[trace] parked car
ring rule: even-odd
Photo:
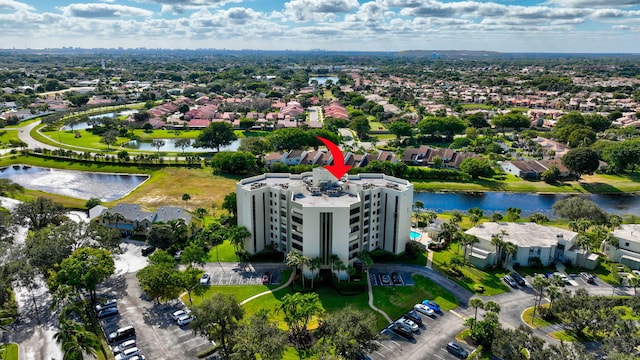
[[[553,278],[554,276],[560,278],[561,280],[561,285],[565,285],[564,284],[569,282],[569,278],[566,274],[559,272],[554,272],[551,277]]]
[[[509,274],[513,280],[515,280],[518,285],[521,286],[525,286],[525,279],[518,273],[514,271]]]
[[[97,318],[100,319],[101,319],[117,315],[118,313],[118,308],[116,307],[109,307],[97,312]]]
[[[409,330],[402,326],[394,323],[391,327],[391,331],[395,333],[408,340],[413,338],[413,333]]]
[[[403,283],[401,276],[396,272],[393,272],[391,275],[391,281],[392,281],[394,285],[402,285]]]
[[[178,261],[180,260],[182,252],[182,250],[177,251],[174,255],[174,259]]]
[[[171,316],[174,321],[176,321],[181,317],[186,315],[190,315],[190,310],[186,309],[183,309],[173,312]]]
[[[468,353],[462,346],[457,343],[453,342],[449,342],[446,346],[446,350],[451,354],[461,359],[465,359],[467,358],[469,354]]]
[[[640,277],[640,270],[632,270],[632,273],[636,276]]]
[[[413,332],[415,332],[419,331],[419,327],[416,323],[409,319],[403,318],[396,320],[396,322],[395,323],[406,328],[407,329]]]
[[[356,354],[355,360],[373,360],[369,356],[363,353],[358,353],[360,354]]]
[[[266,285],[271,283],[271,274],[268,272],[264,272],[262,275],[262,284]]]
[[[136,347],[136,341],[135,339],[131,339],[121,343],[118,345],[112,347],[112,352],[113,350],[114,355],[116,355],[122,352],[127,349],[134,347]]]
[[[95,308],[96,312],[99,312],[104,309],[113,307],[117,307],[117,300],[115,299],[110,299],[100,304],[95,305]]]
[[[414,310],[415,310],[418,312],[428,316],[433,316],[435,312],[434,311],[434,310],[423,304],[417,304],[414,306]]]
[[[518,285],[516,281],[510,276],[508,275],[506,275],[502,277],[503,281],[513,288],[518,288]]]
[[[402,316],[406,319],[410,319],[411,320],[419,326],[420,326],[423,324],[423,320],[422,319],[419,315],[412,311],[410,311],[406,313]]]
[[[107,336],[109,343],[114,343],[132,338],[136,335],[135,328],[132,326],[127,326],[118,329]]]
[[[193,317],[189,314],[190,315],[184,315],[177,320],[177,323],[180,327],[188,325],[189,323],[193,321]]]
[[[589,273],[586,273],[584,272],[579,275],[588,283],[591,284],[595,284],[595,276]]]
[[[127,349],[115,356],[115,360],[125,360],[130,359],[135,356],[139,355],[139,350],[136,346],[131,348]]]
[[[390,274],[382,274],[381,276],[380,274],[381,283],[385,285],[387,285],[391,283],[391,279],[389,275]]]
[[[155,251],[156,248],[153,246],[146,246],[141,250],[141,254],[144,256],[147,256],[151,254]]]
[[[200,281],[200,285],[208,285],[210,282],[210,275],[208,273],[204,273],[201,278]]]
[[[435,301],[429,300],[425,300],[421,303],[424,305],[425,305],[430,308],[435,312],[440,312],[441,310],[439,303],[438,305]]]
[[[137,355],[136,355],[132,357],[127,359],[128,360],[145,360],[145,357],[143,355],[139,354]]]

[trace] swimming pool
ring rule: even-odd
[[[413,240],[417,239],[421,237],[421,234],[417,232],[413,231],[410,231],[410,238]]]

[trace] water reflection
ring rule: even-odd
[[[196,148],[192,146],[194,140],[191,140],[190,145],[183,150],[182,148],[176,146],[177,139],[171,138],[173,139],[156,139],[164,141],[164,145],[158,149],[162,152],[210,152],[215,151],[218,149],[204,148]],[[134,140],[127,143],[124,147],[137,150],[146,151],[157,151],[159,150],[152,145],[152,141],[144,141]],[[234,141],[229,145],[220,148],[220,151],[237,151],[240,145],[240,139]]]
[[[514,207],[522,210],[522,216],[525,217],[537,212],[543,213],[553,218],[552,207],[554,203],[571,195],[568,194],[546,194],[524,193],[491,192],[481,193],[453,193],[415,192],[414,201],[419,201],[424,204],[424,208],[434,210],[438,212],[458,210],[465,212],[469,209],[476,207],[485,211],[485,215],[489,215],[493,212],[505,212],[507,208]],[[622,215],[640,213],[640,197],[632,194],[584,194],[580,196],[589,198],[605,211]]]
[[[147,175],[114,174],[108,173],[99,173],[36,167],[25,165],[15,165],[8,167],[0,168],[0,178],[6,178],[28,189],[36,190],[83,199],[98,198],[104,201],[112,201],[122,198],[149,178]]]

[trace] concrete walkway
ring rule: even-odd
[[[280,290],[288,286],[293,282],[295,274],[293,271],[290,277],[285,284],[282,285],[274,289],[269,290],[252,296],[246,299],[239,303],[239,305],[244,305],[244,304],[257,298]]]
[[[393,322],[391,318],[382,310],[376,307],[373,303],[373,299],[372,286],[370,281],[369,272],[370,271],[366,270],[367,279],[368,293],[368,304],[370,308],[379,313],[383,315],[387,321],[391,324]]]

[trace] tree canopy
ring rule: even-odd
[[[584,174],[593,174],[599,167],[599,154],[590,148],[581,147],[569,150],[561,159],[563,165],[564,165],[574,174],[579,178]]]
[[[44,197],[39,197],[34,200],[27,201],[19,204],[16,208],[13,215],[16,223],[24,226],[28,226],[33,230],[39,230],[51,224],[56,224],[63,221],[63,217],[67,214],[67,210],[62,205]]]
[[[599,224],[603,224],[606,223],[608,217],[605,211],[603,211],[594,201],[578,196],[571,196],[554,203],[552,207],[554,214],[570,220],[575,221],[582,219],[587,219]]]
[[[225,122],[212,122],[208,127],[203,130],[201,134],[198,135],[193,146],[195,147],[215,149],[218,153],[220,151],[220,147],[229,145],[238,138],[234,133],[232,124]]]

